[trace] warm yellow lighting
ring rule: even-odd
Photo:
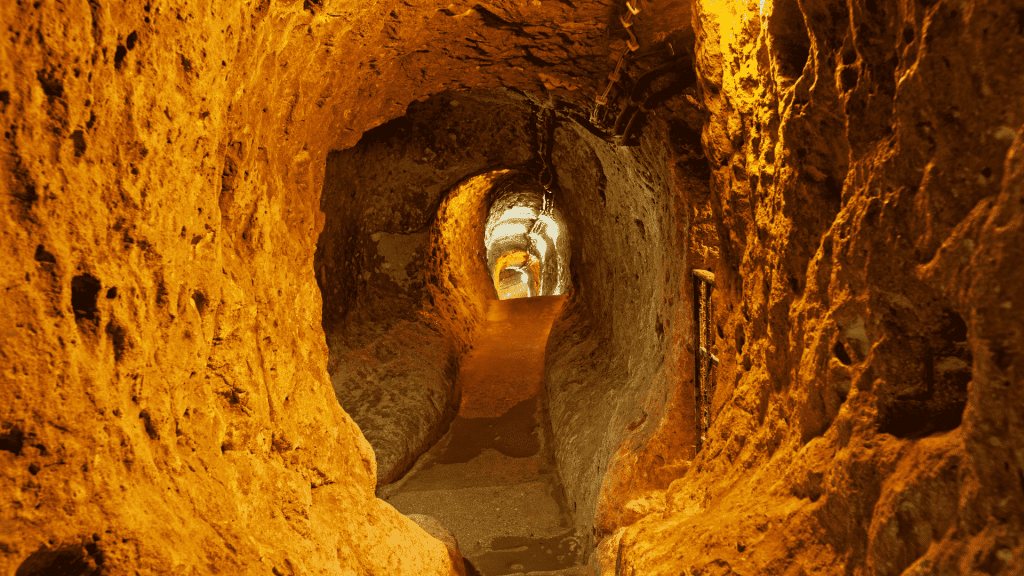
[[[516,206],[503,213],[501,219],[503,220],[516,219],[531,220],[536,218],[538,212],[534,208],[527,206]]]
[[[501,239],[525,234],[529,231],[526,224],[515,222],[505,222],[495,227],[485,239],[485,242],[489,244]]]
[[[545,260],[547,256],[548,245],[548,241],[544,237],[539,234],[535,233],[530,233],[529,238],[533,241],[533,245],[538,249],[541,260]]]
[[[498,293],[498,297],[503,300],[507,299],[527,297],[540,294],[540,260],[526,252],[522,250],[512,250],[501,255],[495,265],[492,278],[495,287]]]
[[[545,226],[547,235],[554,243],[557,239],[560,233],[560,227],[549,215],[542,215],[538,218]]]

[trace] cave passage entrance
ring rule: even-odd
[[[485,228],[484,241],[488,268],[497,298],[501,300],[564,294],[569,284],[569,247],[564,218],[560,210],[555,208],[551,199],[539,185],[514,179],[499,188],[489,211]]]

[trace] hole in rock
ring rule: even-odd
[[[783,0],[775,4],[773,13],[768,24],[768,30],[771,35],[771,47],[777,63],[777,72],[782,79],[793,81],[801,76],[810,56],[810,49],[811,45],[803,15],[797,0]]]
[[[570,278],[568,267],[569,253],[568,239],[561,210],[551,206],[543,188],[519,179],[512,179],[502,189],[489,210],[484,239],[487,260],[497,297],[502,300],[517,298],[565,294]]]
[[[38,262],[42,262],[56,264],[56,259],[53,254],[52,254],[45,249],[41,243],[37,248],[35,252],[34,259]]]
[[[114,61],[115,69],[120,70],[123,63],[123,61],[127,54],[127,48],[123,45],[118,45],[115,51],[114,57]]]
[[[204,314],[208,306],[208,299],[204,293],[198,291],[193,294],[193,300],[199,313]]]
[[[37,72],[37,78],[45,94],[50,102],[63,97],[64,89],[62,80],[51,70],[41,70]]]
[[[73,277],[71,284],[71,302],[76,322],[81,326],[85,323],[96,323],[99,319],[99,312],[97,308],[97,300],[101,287],[100,281],[87,273]]]
[[[26,558],[19,566],[14,576],[98,576],[103,573],[104,555],[95,543],[89,542],[84,544],[74,544],[56,547],[52,549],[46,546],[42,546]]]
[[[852,364],[852,360],[847,351],[845,345],[841,341],[837,341],[833,347],[833,352],[836,358],[844,365],[848,366]]]
[[[960,315],[949,309],[943,309],[925,325],[931,327],[931,333],[917,333],[915,339],[905,341],[919,352],[909,358],[899,380],[895,385],[887,384],[880,392],[878,400],[878,430],[902,438],[917,438],[954,429],[960,426],[967,402],[968,388],[973,377],[973,355],[967,343],[967,326]]]
[[[378,495],[402,513],[431,516],[453,532],[468,564],[485,576],[566,568],[584,563],[596,543],[593,537],[598,495],[614,453],[597,449],[658,428],[616,421],[615,413],[644,413],[647,397],[664,397],[671,380],[660,376],[670,346],[691,337],[693,325],[668,307],[688,304],[672,258],[676,230],[686,229],[673,218],[651,217],[675,200],[664,140],[647,140],[645,128],[635,149],[606,142],[573,119],[572,110],[548,110],[525,94],[505,90],[443,92],[410,104],[405,114],[366,132],[353,147],[328,153],[320,202],[325,219],[314,257],[314,270],[323,300],[322,323],[329,351],[328,369],[337,399],[375,451]],[[585,404],[572,387],[584,380],[601,402]],[[683,396],[679,409],[694,411],[692,392]],[[703,161],[693,178],[707,172]]]
[[[19,426],[12,426],[0,430],[0,449],[11,453],[18,457],[21,453],[24,445],[25,434]]]
[[[71,135],[75,157],[81,157],[85,152],[87,147],[84,136],[84,132],[81,130],[75,130]]]

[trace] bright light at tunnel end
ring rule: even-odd
[[[562,269],[568,264],[567,241],[563,236],[557,211],[551,214],[542,213],[543,197],[537,192],[530,190],[517,190],[498,199],[493,204],[486,223],[484,239],[490,273],[497,297],[502,300],[507,299],[562,294],[568,284],[568,272]]]

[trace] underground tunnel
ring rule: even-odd
[[[314,263],[324,303],[324,328],[330,351],[328,367],[339,402],[364,433],[377,455],[377,493],[404,513],[429,515],[452,529],[469,564],[491,574],[573,567],[586,559],[601,487],[600,473],[589,466],[622,466],[617,456],[600,446],[652,433],[617,423],[649,413],[654,422],[672,390],[661,376],[671,341],[664,334],[673,328],[664,302],[681,298],[662,282],[681,273],[672,256],[681,225],[661,214],[672,201],[663,143],[644,139],[630,148],[599,139],[569,116],[547,109],[522,93],[501,89],[442,93],[410,106],[408,113],[369,132],[352,148],[329,155],[321,206],[326,218]],[[598,346],[606,356],[588,370],[577,369],[582,355],[592,355]],[[629,346],[638,344],[656,352],[650,358],[630,357]],[[409,203],[404,190],[422,191],[417,204]],[[422,170],[423,159],[430,156],[438,169]],[[615,329],[631,336],[616,341]],[[456,504],[480,499],[476,506]]]
[[[1024,573],[1023,305],[1024,267],[1024,13],[1012,1],[764,0],[402,2],[323,0],[38,1],[0,3],[5,34],[0,43],[0,231],[4,244],[0,328],[0,575],[230,574],[671,576],[705,574],[903,575]]]

